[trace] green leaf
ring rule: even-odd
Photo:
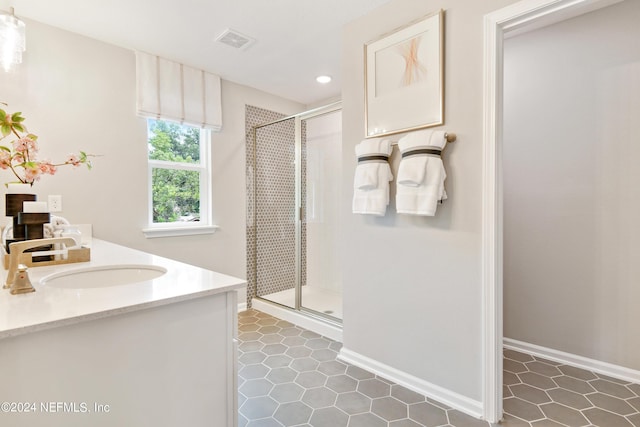
[[[4,146],[0,146],[0,150],[3,150],[7,152],[11,153],[11,149],[7,148],[9,147]]]
[[[23,113],[19,112],[15,112],[17,113],[13,113],[13,114],[11,117],[12,121],[15,122],[20,122],[24,120],[23,116],[22,118],[21,115]]]
[[[20,124],[18,123],[13,123],[13,127],[16,131],[21,132],[25,132],[25,128]]]
[[[0,127],[0,131],[4,137],[8,135],[11,133],[11,126],[3,123]]]

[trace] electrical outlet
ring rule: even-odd
[[[48,198],[48,208],[49,212],[61,212],[62,210],[62,196],[60,195],[49,195]]]

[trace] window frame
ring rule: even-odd
[[[211,167],[211,130],[200,128],[200,136],[199,140],[200,158],[198,163],[175,162],[169,161],[150,159],[147,147],[147,192],[148,196],[147,215],[147,227],[142,230],[146,238],[181,236],[201,234],[212,234],[218,227],[212,224],[211,181],[212,174]],[[194,171],[199,173],[200,211],[200,220],[191,222],[187,221],[179,221],[160,223],[153,223],[153,169],[178,170]],[[148,130],[149,120],[160,120],[187,126],[191,125],[158,118],[146,118]],[[147,130],[147,142],[150,134]]]

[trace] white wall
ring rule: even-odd
[[[306,285],[319,287],[340,293],[342,289],[340,265],[340,198],[336,196],[340,193],[342,162],[342,119],[341,111],[306,119],[306,195],[307,199],[305,216],[306,228]]]
[[[27,51],[22,65],[16,74],[3,74],[0,80],[1,101],[9,103],[9,111],[23,111],[29,130],[40,136],[42,158],[60,158],[69,152],[81,150],[103,155],[95,160],[93,171],[61,169],[55,177],[47,176],[35,185],[40,200],[46,200],[47,194],[61,194],[63,198],[63,216],[76,223],[92,223],[96,237],[240,277],[246,276],[245,237],[245,103],[291,115],[303,111],[304,106],[244,86],[222,81],[223,131],[213,135],[212,163],[213,167],[213,217],[220,230],[213,235],[152,239],[146,239],[141,232],[147,221],[147,149],[145,120],[135,115],[135,60],[133,52],[32,21],[27,21]],[[8,172],[0,170],[0,182],[11,180]]]
[[[505,44],[505,80],[504,183],[505,207],[504,278],[505,336],[514,339],[640,370],[640,338],[638,334],[640,293],[640,225],[640,167],[640,48],[640,2],[628,1],[565,22],[507,40]]]
[[[418,378],[478,402],[481,397],[481,203],[483,26],[483,15],[514,2],[509,0],[396,0],[347,25],[344,34],[343,61],[343,162],[344,166],[342,214],[343,222],[344,347]],[[435,217],[429,218],[395,215],[393,202],[384,218],[374,218],[351,214],[352,181],[355,168],[354,146],[364,137],[364,77],[363,44],[440,8],[445,9],[445,129],[457,133],[458,141],[448,146],[443,158],[448,174],[446,186],[449,199],[439,207]]]

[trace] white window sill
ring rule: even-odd
[[[202,225],[201,226],[191,225],[186,226],[170,224],[172,225],[165,225],[146,228],[142,230],[146,238],[153,238],[172,237],[196,235],[213,234],[219,227],[215,225],[208,225],[210,226]]]

